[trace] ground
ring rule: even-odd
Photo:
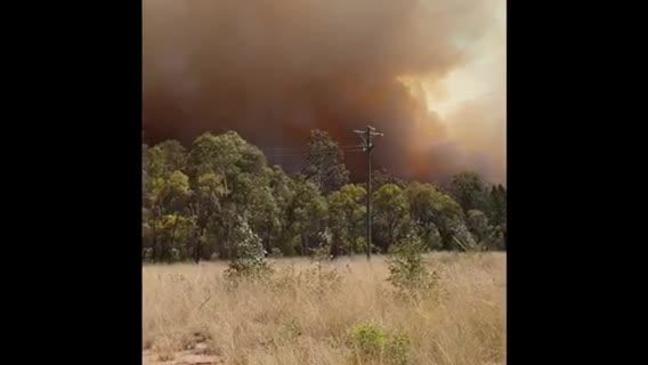
[[[270,260],[274,272],[268,280],[261,282],[244,282],[234,285],[223,278],[226,262],[207,262],[199,264],[143,265],[143,358],[146,365],[247,364],[289,365],[296,364],[386,364],[458,364],[503,364],[505,359],[506,257],[504,253],[434,253],[425,256],[426,267],[438,274],[438,282],[430,292],[418,299],[406,299],[398,295],[386,279],[390,273],[383,257],[374,255],[369,263],[362,255],[319,264],[304,258]],[[395,361],[386,350],[377,358],[365,358],[351,338],[352,329],[367,323],[382,329],[389,337],[402,336],[407,339],[402,356]]]

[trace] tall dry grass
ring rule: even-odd
[[[416,302],[408,302],[394,295],[391,287],[387,281],[388,269],[383,257],[375,256],[369,264],[363,257],[347,258],[322,264],[319,274],[314,263],[306,259],[284,259],[271,261],[275,271],[271,280],[265,283],[242,283],[236,287],[229,286],[222,276],[227,263],[215,263],[160,265],[143,265],[143,332],[147,363],[178,359],[176,355],[201,343],[202,351],[208,353],[213,363],[236,364],[300,365],[305,364],[351,364],[354,348],[349,341],[349,334],[354,325],[371,322],[392,333],[403,333],[410,339],[409,358],[411,364],[478,364],[505,363],[505,253],[471,254],[437,253],[426,256],[427,265],[441,276],[438,285],[440,295]],[[339,280],[322,275],[334,270],[340,276]]]

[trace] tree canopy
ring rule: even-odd
[[[314,130],[307,142],[306,167],[298,174],[287,174],[280,166],[269,166],[262,151],[232,131],[221,134],[203,133],[188,148],[173,139],[150,146],[143,145],[142,160],[143,207],[142,212],[144,259],[153,261],[200,260],[215,258],[234,258],[248,246],[261,247],[265,253],[278,253],[282,255],[309,255],[327,249],[332,257],[365,252],[366,189],[364,181],[351,182],[341,149],[326,132]],[[489,185],[475,172],[464,172],[454,176],[447,193],[438,186],[429,182],[408,181],[378,169],[375,176],[375,190],[372,195],[373,242],[375,251],[387,253],[392,245],[406,237],[415,237],[429,250],[505,249],[506,232],[506,189],[501,185]]]

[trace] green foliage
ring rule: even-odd
[[[199,192],[193,202],[192,209],[194,214],[200,217],[199,221],[200,235],[207,242],[203,245],[207,250],[199,256],[206,257],[216,251],[221,258],[231,258],[236,247],[234,240],[237,223],[242,219],[249,220],[258,234],[266,238],[270,229],[261,230],[274,223],[258,218],[262,214],[272,217],[267,212],[273,212],[273,201],[266,204],[264,198],[268,196],[265,172],[267,168],[265,158],[259,149],[244,140],[235,132],[230,131],[220,135],[206,133],[195,139],[188,157],[187,170],[195,189]]]
[[[373,323],[364,323],[356,325],[352,328],[350,338],[351,343],[354,348],[354,363],[359,364],[376,362],[385,364],[398,365],[405,365],[409,363],[410,342],[408,336],[401,333],[392,335],[378,325]]]
[[[505,249],[506,232],[506,190],[502,185],[488,186],[479,175],[473,172],[464,172],[454,176],[451,183],[450,190],[462,207],[469,230],[473,234],[474,242],[454,236],[453,240],[460,249],[467,250]]]
[[[307,180],[301,176],[297,176],[292,182],[292,188],[294,194],[289,204],[284,238],[294,243],[298,243],[298,250],[301,255],[311,255],[313,250],[322,246],[325,231],[327,227],[328,207],[327,201],[321,194],[318,187],[312,182]]]
[[[387,351],[386,349],[388,363],[395,365],[406,365],[410,363],[410,352],[411,342],[408,336],[404,333],[400,333],[392,336],[387,344]]]
[[[373,206],[375,210],[373,223],[376,231],[376,240],[380,245],[384,253],[388,251],[390,246],[407,234],[411,228],[409,212],[409,204],[406,196],[398,185],[392,184],[385,184],[375,192],[373,199]]]
[[[440,191],[433,185],[425,183],[412,182],[408,186],[405,191],[410,208],[410,214],[414,225],[418,234],[429,249],[451,248],[453,243],[452,237],[453,233],[451,222],[457,219],[461,219],[461,208],[457,202],[450,196]]]
[[[372,181],[374,189],[380,189],[383,185],[388,184],[393,184],[398,186],[403,189],[407,186],[407,182],[403,179],[393,175],[384,168],[376,170],[372,174]]]
[[[306,166],[302,174],[288,175],[278,166],[269,167],[261,150],[247,142],[234,131],[221,134],[206,133],[196,138],[188,150],[177,141],[169,140],[150,147],[143,144],[142,159],[142,227],[143,259],[152,261],[199,260],[212,258],[233,259],[236,273],[240,262],[247,262],[244,246],[260,247],[273,256],[307,255],[322,260],[365,251],[366,191],[363,183],[348,183],[349,174],[344,165],[342,151],[326,132],[313,131],[309,140]],[[388,253],[391,246],[409,236],[419,237],[425,250],[463,250],[504,249],[506,234],[506,191],[504,186],[488,186],[475,173],[463,173],[453,177],[450,196],[431,184],[405,181],[380,170],[374,174],[375,191],[372,196],[373,242],[380,251]]]
[[[308,152],[306,158],[307,164],[303,171],[305,176],[316,184],[320,190],[327,194],[338,189],[348,182],[349,178],[349,172],[346,168],[343,162],[343,154],[337,143],[326,132],[319,130],[313,130],[308,141]]]
[[[380,327],[374,324],[368,323],[356,325],[352,330],[351,335],[351,340],[359,354],[364,358],[373,359],[379,358],[382,354],[387,343],[388,337],[385,331]]]
[[[192,176],[199,176],[205,173],[211,172],[219,174],[225,177],[225,184],[227,188],[234,190],[236,178],[242,173],[257,173],[262,170],[266,163],[263,153],[256,147],[248,143],[243,139],[234,131],[230,131],[220,135],[214,135],[210,133],[206,133],[198,137],[193,143],[191,151],[189,155],[189,169]]]
[[[205,199],[213,200],[215,202],[220,198],[226,195],[228,192],[224,184],[224,179],[222,175],[218,175],[212,172],[208,172],[199,176],[196,184],[198,193],[203,194]]]
[[[204,258],[208,258],[211,253],[208,246],[210,234],[214,233],[215,224],[217,221],[216,217],[221,213],[223,209],[221,201],[228,191],[225,188],[223,176],[208,172],[198,177],[188,208],[190,212],[196,219],[196,233],[192,240],[193,244],[193,248],[192,257],[197,261]]]
[[[425,246],[418,236],[414,235],[409,235],[398,243],[392,250],[387,260],[389,271],[389,276],[387,280],[395,287],[399,295],[407,297],[418,297],[429,294],[429,290],[434,287],[438,278],[435,273],[430,273],[425,266],[422,255],[425,251]]]
[[[233,240],[235,243],[233,257],[228,268],[225,273],[226,277],[233,279],[243,278],[256,279],[266,278],[271,272],[271,270],[265,259],[265,253],[259,237],[253,232],[248,224],[246,220],[240,220],[234,229]]]
[[[155,238],[152,244],[145,248],[151,248],[147,252],[150,259],[152,260],[169,262],[178,260],[186,257],[187,248],[185,245],[192,233],[195,227],[195,222],[192,217],[187,217],[177,214],[166,214],[159,217],[151,218],[146,222],[148,231],[154,232]]]
[[[271,238],[268,242],[266,247],[271,247],[275,246],[284,256],[292,256],[297,253],[295,246],[296,236],[295,231],[292,226],[295,218],[293,212],[295,196],[295,192],[293,188],[293,180],[277,165],[272,168],[266,170],[267,180],[268,186],[270,187],[277,213],[274,218],[278,224],[273,231]]]
[[[271,252],[272,242],[278,239],[278,234],[281,228],[281,208],[280,203],[276,198],[272,188],[267,181],[268,175],[263,175],[253,180],[255,185],[248,187],[249,193],[245,202],[241,204],[246,207],[252,228],[261,238],[267,251]]]
[[[503,233],[500,228],[500,226],[494,226],[489,223],[489,220],[485,213],[478,210],[469,210],[467,216],[467,224],[470,231],[475,239],[478,247],[482,250],[494,250],[502,248],[503,244]]]
[[[449,221],[448,224],[453,242],[451,249],[455,250],[466,251],[484,251],[485,247],[480,244],[480,242],[476,241],[472,234],[470,232],[464,220],[458,217]]]
[[[366,191],[363,187],[353,184],[347,184],[338,191],[331,193],[328,198],[329,212],[329,224],[332,234],[332,242],[331,253],[334,257],[346,253],[348,254],[360,252],[363,246],[357,246],[358,240],[364,236],[366,207],[364,202],[366,195]]]
[[[311,259],[319,263],[319,262],[326,261],[332,258],[331,254],[330,233],[326,231],[322,233],[321,243],[320,246],[315,248],[311,249]]]
[[[491,223],[497,232],[497,242],[495,246],[498,249],[505,249],[506,242],[507,222],[507,202],[506,189],[501,185],[491,186],[490,197],[490,208],[488,215]]]
[[[506,192],[505,188],[501,184],[496,186],[492,186],[490,192],[490,213],[489,218],[495,226],[506,226],[506,211],[507,207],[506,202]]]
[[[450,187],[450,191],[465,212],[472,209],[486,210],[488,203],[488,193],[486,184],[477,173],[468,171],[469,172],[463,172],[453,176]]]
[[[186,162],[187,156],[185,148],[177,141],[173,140],[169,140],[160,143],[148,149],[144,163],[148,175],[152,178],[166,177],[174,171],[179,171],[184,169]]]
[[[188,178],[185,174],[178,170],[176,170],[165,176],[156,177],[151,180],[151,184],[149,192],[149,206],[157,213],[162,214],[172,212],[178,212],[182,210],[191,194]]]

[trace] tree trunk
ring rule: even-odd
[[[339,239],[338,237],[334,237],[331,247],[330,253],[333,259],[335,259],[339,254]]]
[[[200,238],[204,236],[203,235],[204,231],[200,229],[199,233],[194,233],[194,261],[197,265],[198,264],[200,260],[202,252],[201,251],[201,245]]]

